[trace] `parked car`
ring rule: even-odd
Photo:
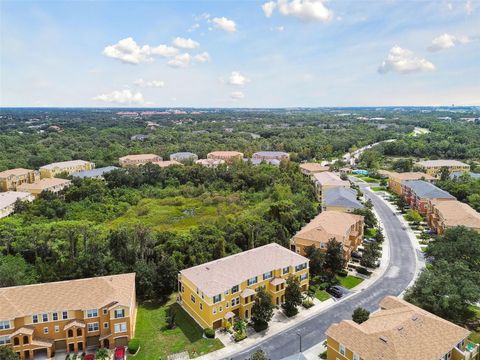
[[[125,347],[116,347],[115,349],[114,356],[114,360],[125,360]]]
[[[83,359],[84,360],[95,360],[95,355],[93,354],[88,354],[84,356]]]
[[[362,253],[359,251],[352,251],[351,255],[353,259],[354,258],[358,259],[362,258]]]
[[[341,288],[337,286],[332,286],[328,288],[327,289],[326,291],[331,295],[336,298],[340,298],[343,296],[343,292]]]

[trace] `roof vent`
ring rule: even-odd
[[[210,269],[207,265],[206,270],[210,270]]]
[[[387,343],[387,338],[386,338],[382,336],[380,336],[379,339],[385,343]]]
[[[399,331],[403,330],[403,326],[401,326],[396,329]]]
[[[413,321],[416,321],[418,319],[418,315],[413,315],[412,318]]]

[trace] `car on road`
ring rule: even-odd
[[[114,354],[114,360],[125,360],[125,347],[116,347]]]

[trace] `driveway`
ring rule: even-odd
[[[351,319],[351,315],[354,309],[359,306],[365,308],[371,312],[377,310],[380,302],[385,296],[390,295],[398,296],[402,293],[414,278],[416,267],[416,253],[405,230],[402,230],[402,224],[389,207],[373,192],[363,187],[364,195],[371,199],[374,207],[383,223],[390,242],[390,262],[384,274],[374,283],[369,287],[360,292],[354,294],[306,321],[272,337],[260,342],[254,346],[240,352],[228,358],[241,360],[248,359],[251,354],[259,349],[263,349],[271,360],[276,360],[303,351],[325,340],[325,331],[333,323],[337,323],[344,319]],[[301,335],[302,349],[300,349],[299,333]]]

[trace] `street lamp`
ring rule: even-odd
[[[301,354],[302,350],[302,336],[299,330],[298,332],[297,330],[296,334],[299,338],[300,352]]]

